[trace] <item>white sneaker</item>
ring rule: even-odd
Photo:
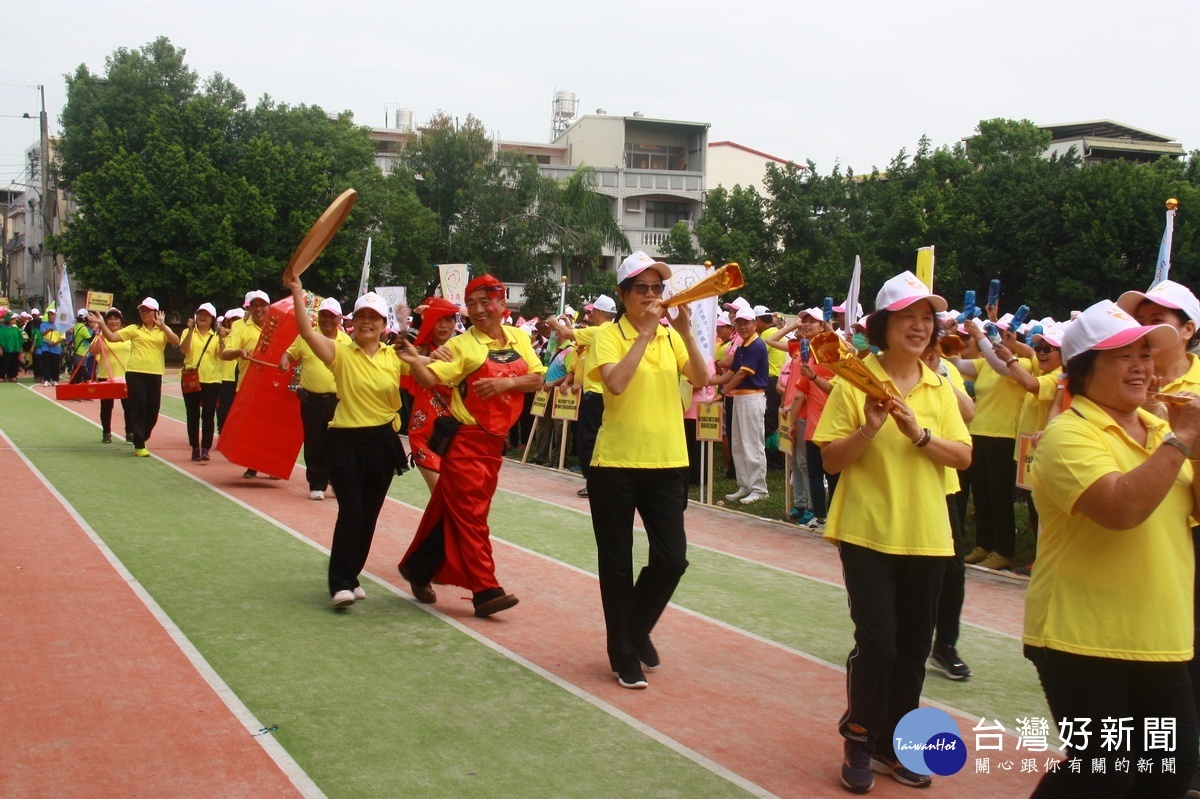
[[[353,605],[356,600],[354,592],[350,590],[340,590],[335,593],[332,598],[332,603],[335,608],[341,608]]]
[[[731,501],[737,501],[748,495],[750,493],[750,489],[746,488],[739,488],[736,492],[725,495],[726,500]]]
[[[757,492],[753,492],[739,499],[739,502],[744,505],[747,505],[755,503],[770,497],[768,493]]]
[[[325,498],[325,492],[317,490],[311,490],[309,493],[309,499],[316,501],[323,501]]]
[[[353,593],[355,600],[365,600],[367,596],[365,591],[360,585],[353,590]]]

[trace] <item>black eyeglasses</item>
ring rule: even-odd
[[[1033,350],[1038,353],[1047,354],[1060,350],[1059,348],[1046,344],[1033,346]]]
[[[647,294],[662,295],[665,288],[665,283],[661,282],[649,284],[645,283],[636,282],[631,285],[637,293],[643,296]]]

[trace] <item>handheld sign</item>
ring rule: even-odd
[[[572,391],[555,388],[553,394],[552,419],[562,421],[577,421],[579,416],[579,395]]]
[[[711,403],[704,403],[697,406],[697,440],[717,442],[722,441],[722,421],[724,405],[721,401]]]

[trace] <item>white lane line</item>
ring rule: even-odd
[[[265,727],[242,702],[189,640],[75,508],[15,444],[4,430],[0,430],[0,436],[86,534],[114,570],[131,589],[165,631],[204,680],[257,743],[277,765],[301,795],[309,799],[326,799],[326,795],[273,736],[255,734]]]
[[[421,603],[402,590],[369,572],[362,572],[381,588],[401,597],[422,610],[433,615],[476,641],[529,670],[563,690],[605,712],[668,748],[759,799],[781,799],[778,796],[645,723],[485,636],[454,618],[431,606]],[[255,731],[260,725],[178,629],[161,610],[75,511],[22,454],[23,459],[85,529],[122,575],[135,589],[168,630],[186,652],[193,652],[203,667],[229,695],[228,706],[233,700],[245,713]],[[328,556],[329,550],[298,531],[170,461],[152,454],[155,459],[324,554]],[[280,751],[317,793],[304,795],[314,798],[325,797],[280,746]],[[67,407],[68,412],[91,424],[97,423]],[[394,499],[397,503],[421,511],[422,509]],[[265,739],[271,736],[258,736],[261,743]],[[555,564],[559,561],[542,557]]]

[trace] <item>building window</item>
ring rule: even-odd
[[[686,153],[683,147],[629,143],[625,144],[626,167],[630,169],[644,169],[664,171],[681,171],[686,170]]]
[[[630,198],[625,201],[625,210],[628,212],[641,212],[641,200],[636,198]]]
[[[689,208],[687,203],[679,202],[653,201],[647,200],[645,204],[645,216],[647,228],[664,229],[671,229],[678,221],[689,221]]]

